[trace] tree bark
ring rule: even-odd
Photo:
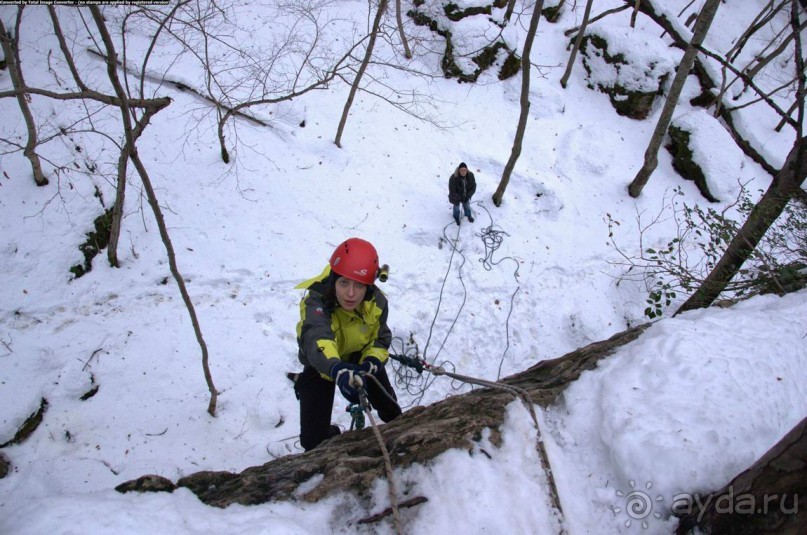
[[[634,29],[637,16],[640,9],[641,0],[635,0],[635,3],[634,8],[631,15],[630,22],[630,27]]]
[[[506,10],[504,15],[504,19],[506,23],[509,23],[511,18],[514,11],[516,0],[508,0]]]
[[[645,154],[643,166],[628,187],[628,191],[631,197],[638,197],[658,164],[658,152],[673,116],[681,92],[694,62],[698,49],[707,34],[720,4],[720,0],[706,0],[694,28],[693,37],[687,48],[677,70],[659,119]]]
[[[350,109],[364,73],[371,59],[381,20],[388,4],[388,0],[380,0],[378,8],[371,31],[365,55],[350,90],[338,128],[335,140],[337,147],[341,148],[341,139]]]
[[[396,0],[396,18],[400,36],[404,50],[404,54],[406,59],[411,59],[412,55],[404,29],[403,22],[401,4],[401,0]]]
[[[526,129],[530,106],[529,96],[531,64],[530,55],[544,3],[543,0],[537,0],[534,6],[534,11],[532,15],[522,54],[522,78],[520,102],[521,110],[516,132],[510,156],[506,164],[499,184],[493,196],[494,205],[499,207],[513,170],[522,150],[523,137]]]
[[[42,170],[41,162],[36,151],[38,140],[36,125],[28,103],[29,95],[21,92],[26,87],[21,66],[19,52],[19,35],[23,6],[18,7],[14,36],[9,35],[0,19],[0,41],[14,88],[19,91],[16,96],[18,104],[25,121],[28,135],[27,141],[23,151],[24,156],[28,159],[31,164],[33,177],[37,186],[46,186],[49,182]]]
[[[799,535],[807,533],[807,514],[803,513],[807,505],[807,419],[806,417],[772,448],[748,469],[737,476],[726,487],[706,497],[699,496],[701,503],[708,503],[703,509],[693,505],[688,508],[684,505],[676,533],[680,535],[691,532],[697,528],[700,533],[747,535]],[[803,514],[798,514],[800,508]]]
[[[587,0],[582,21],[571,52],[565,72],[560,82],[562,87],[565,89],[570,75],[572,71],[575,59],[580,47],[589,19],[593,0]]]

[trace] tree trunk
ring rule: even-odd
[[[396,0],[396,18],[400,36],[404,50],[404,54],[406,59],[412,59],[412,54],[410,49],[408,43],[404,29],[403,22],[401,6],[401,0]]]
[[[522,56],[522,80],[520,101],[521,111],[510,157],[504,169],[502,177],[493,197],[494,205],[499,207],[513,170],[521,152],[523,139],[528,119],[530,106],[529,97],[531,62],[530,57],[532,45],[535,37],[543,6],[543,0],[537,0],[535,4],[524,46]]]
[[[724,254],[702,284],[688,300],[676,311],[675,315],[686,311],[710,306],[740,269],[756,247],[764,234],[781,214],[789,200],[797,193],[807,174],[807,159],[804,154],[807,149],[807,138],[801,138],[795,142],[781,171],[777,174],[766,192],[751,212],[745,222],[727,248]]]
[[[128,146],[121,147],[121,149],[118,161],[116,195],[112,213],[112,218],[110,230],[110,237],[107,250],[107,258],[111,266],[117,268],[121,266],[118,257],[118,246],[122,224],[122,220],[125,200],[126,180],[129,159]]]
[[[384,461],[372,428],[346,432],[305,453],[286,456],[236,474],[229,472],[200,472],[181,478],[176,485],[188,488],[207,504],[224,508],[232,504],[253,505],[275,500],[291,500],[316,501],[333,493],[344,491],[367,495],[377,479],[385,477]],[[485,429],[490,430],[491,441],[498,445],[501,440],[500,428],[507,406],[515,399],[512,395],[497,389],[484,388],[449,398],[429,406],[410,409],[400,417],[380,428],[393,467],[399,468],[426,463],[449,449],[460,448],[471,452]],[[546,407],[554,403],[558,395],[584,371],[594,369],[600,360],[610,355],[618,348],[638,338],[650,324],[646,324],[615,335],[607,340],[594,343],[558,359],[543,361],[523,372],[504,379],[499,383],[525,389],[536,404]],[[317,475],[323,476],[319,484],[303,493],[297,492],[299,484]],[[135,480],[121,485],[118,490],[137,490]]]
[[[761,10],[749,26],[737,40],[736,44],[726,53],[726,59],[731,62],[735,61],[752,36],[771,21],[778,12],[783,9],[789,0],[782,0],[778,5],[774,7],[774,0],[770,0]]]
[[[772,448],[748,469],[737,476],[723,489],[706,497],[698,496],[701,504],[707,504],[702,508],[696,504],[674,504],[673,511],[679,505],[683,510],[676,533],[682,535],[697,529],[699,533],[746,535],[799,535],[807,533],[807,516],[804,512],[807,505],[807,420],[806,417]],[[800,508],[803,514],[798,514]]]
[[[566,70],[560,82],[562,87],[565,89],[570,75],[572,71],[575,59],[578,52],[589,20],[591,8],[594,0],[587,0],[585,8],[582,22],[579,28],[579,31],[575,39],[574,45],[570,55]]]
[[[17,91],[26,88],[20,61],[19,50],[19,36],[23,7],[18,7],[14,36],[9,35],[0,19],[0,42],[5,56],[13,86]],[[33,177],[37,186],[44,186],[48,184],[48,180],[44,175],[39,157],[35,150],[38,144],[36,125],[28,103],[28,95],[21,93],[17,93],[17,100],[26,124],[28,138],[23,153],[31,164]]]
[[[631,15],[630,22],[630,27],[634,29],[637,16],[640,9],[641,0],[635,0],[635,3],[634,8]]]
[[[693,37],[687,48],[679,65],[657,124],[644,157],[644,164],[627,189],[631,197],[637,198],[657,166],[659,150],[670,123],[681,92],[697,54],[697,49],[702,43],[709,30],[710,26],[720,4],[720,0],[707,0],[701,10],[693,32]]]
[[[364,73],[371,59],[381,20],[388,4],[388,0],[380,0],[379,5],[370,35],[364,58],[361,64],[351,88],[338,128],[335,140],[337,147],[341,148],[341,139],[350,109]]]
[[[791,1],[791,25],[794,31],[795,44],[794,53],[797,81],[796,101],[798,110],[798,118],[796,122],[796,140],[781,170],[775,175],[771,185],[753,209],[717,264],[694,294],[676,311],[675,315],[685,311],[710,306],[740,269],[744,263],[754,250],[765,233],[781,214],[790,199],[801,192],[801,185],[807,177],[807,138],[803,136],[805,92],[805,68],[802,52],[802,44],[800,35],[799,8],[796,0]]]
[[[156,219],[162,241],[166,249],[170,270],[178,286],[192,323],[197,340],[202,352],[202,362],[205,379],[211,395],[208,407],[208,413],[215,417],[217,398],[217,391],[214,386],[208,363],[208,350],[202,334],[196,313],[185,284],[184,279],[179,272],[176,261],[176,257],[155,192],[146,169],[139,157],[136,144],[136,138],[145,126],[150,115],[148,110],[144,113],[144,117],[138,123],[136,128],[132,128],[129,101],[117,74],[116,52],[103,17],[97,5],[91,5],[89,9],[98,28],[107,51],[107,72],[111,83],[120,102],[120,108],[126,143],[124,150],[128,155],[137,170],[146,191],[148,200]],[[157,109],[152,109],[151,114],[155,113]]]
[[[516,0],[509,0],[507,4],[506,10],[504,15],[504,19],[506,23],[509,23],[511,18],[514,11]]]

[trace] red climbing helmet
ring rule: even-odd
[[[377,251],[371,243],[359,238],[350,238],[336,248],[330,259],[331,270],[338,275],[342,276],[367,285],[373,285],[379,268],[379,263]]]

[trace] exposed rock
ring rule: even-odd
[[[720,201],[710,192],[706,177],[700,166],[695,162],[690,144],[690,133],[686,130],[672,124],[667,131],[672,142],[665,147],[673,157],[672,167],[685,179],[694,181],[701,194],[710,202],[716,202]]]
[[[12,439],[0,445],[0,448],[15,444],[19,444],[25,441],[38,427],[41,423],[45,413],[49,406],[48,402],[45,398],[41,398],[39,409],[34,413],[28,417]]]
[[[10,461],[6,458],[7,457],[0,452],[0,479],[4,478],[10,473],[11,469],[11,465]]]
[[[92,270],[92,261],[109,243],[111,230],[113,210],[108,208],[99,216],[94,220],[94,230],[86,234],[87,240],[78,247],[84,257],[84,264],[76,264],[69,269],[77,279]]]
[[[564,1],[555,0],[554,2],[548,1],[544,3],[544,7],[541,13],[545,20],[550,23],[554,23],[558,21],[565,5]]]
[[[344,433],[305,453],[286,456],[235,474],[227,472],[199,472],[180,479],[176,485],[188,488],[207,504],[222,507],[235,503],[247,505],[263,503],[272,500],[295,499],[315,501],[336,491],[351,491],[364,496],[377,479],[385,477],[384,460],[372,429]],[[484,388],[449,398],[428,407],[414,407],[397,419],[380,427],[393,467],[405,467],[415,463],[424,464],[445,451],[457,448],[472,451],[486,429],[490,431],[489,440],[495,445],[501,441],[499,430],[507,405],[515,399],[505,391]],[[534,402],[544,406],[550,405],[564,388],[583,372],[594,368],[599,360],[609,355],[617,348],[636,339],[645,330],[646,324],[620,333],[605,341],[597,342],[555,360],[543,361],[523,372],[506,378],[501,382],[527,390]]]
[[[639,120],[645,119],[651,111],[657,96],[662,94],[664,85],[674,69],[674,64],[667,50],[659,47],[661,41],[656,37],[641,32],[615,28],[595,26],[589,29],[581,42],[580,52],[589,87],[607,94],[618,114]],[[631,49],[632,64],[622,52],[623,49]]]
[[[135,491],[138,492],[173,492],[176,488],[173,482],[166,478],[158,475],[144,475],[137,479],[120,484],[114,489],[122,493]]]
[[[495,64],[501,53],[507,54],[497,77],[502,80],[513,76],[519,72],[521,64],[520,58],[501,40],[493,41],[470,59],[476,66],[472,73],[466,72],[458,63],[450,25],[467,17],[483,15],[491,15],[493,7],[502,8],[506,6],[506,0],[497,0],[485,6],[475,6],[462,9],[452,2],[448,2],[443,5],[442,13],[436,12],[434,6],[421,1],[414,1],[415,9],[408,11],[407,15],[418,25],[427,27],[433,32],[444,38],[446,42],[441,67],[446,78],[456,78],[462,82],[475,82],[481,74]]]

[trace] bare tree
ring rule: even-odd
[[[341,139],[346,123],[349,112],[356,94],[359,88],[363,75],[366,70],[372,56],[381,21],[388,4],[388,0],[380,0],[369,38],[364,58],[360,66],[352,85],[346,102],[343,110],[334,143],[341,149]]]
[[[508,0],[508,1],[504,17],[505,22],[509,22],[511,18],[514,11],[515,7],[516,0]]]
[[[575,59],[580,47],[589,19],[593,0],[587,0],[582,21],[569,58],[566,69],[560,81],[562,87],[565,89],[570,75],[572,71]]]
[[[84,106],[87,101],[94,101],[106,106],[118,108],[125,139],[118,161],[119,167],[130,159],[142,180],[160,230],[160,234],[167,251],[171,271],[177,283],[191,318],[198,341],[202,350],[202,363],[205,376],[211,395],[208,412],[215,417],[216,398],[217,394],[213,383],[208,364],[208,354],[192,302],[176,264],[176,258],[159,205],[147,171],[139,156],[136,142],[154,115],[171,103],[169,98],[133,98],[128,95],[121,82],[117,72],[119,65],[116,52],[104,18],[97,6],[91,6],[89,10],[100,34],[106,52],[105,56],[108,77],[114,89],[114,95],[106,94],[88,87],[82,80],[76,68],[72,55],[68,49],[55,10],[50,10],[54,30],[69,69],[78,87],[78,91],[58,92],[40,88],[28,87],[21,76],[13,91],[0,91],[0,98],[17,97],[34,94],[62,101],[80,101]],[[108,133],[98,130],[94,130],[99,136],[110,137]],[[125,181],[125,177],[119,177],[119,184]],[[3,35],[7,35],[3,27]],[[138,114],[138,108],[142,113]]]
[[[628,187],[628,191],[631,197],[638,197],[658,164],[658,152],[673,116],[681,92],[697,55],[698,49],[707,34],[719,6],[721,0],[706,0],[702,8],[694,29],[692,39],[688,46],[678,67],[658,122],[653,133],[644,157],[644,164]]]
[[[738,39],[734,45],[726,54],[727,61],[735,61],[752,36],[765,26],[771,22],[778,12],[786,6],[789,0],[781,0],[778,4],[774,6],[774,0],[770,0],[762,9],[748,27]]]
[[[676,314],[693,309],[707,307],[712,304],[731,280],[736,275],[769,228],[781,214],[792,197],[801,191],[801,185],[807,177],[807,140],[804,136],[805,67],[802,55],[802,44],[800,36],[799,5],[798,0],[791,0],[791,26],[794,32],[794,53],[798,85],[796,100],[798,104],[798,114],[796,138],[783,166],[774,178],[770,186],[755,207],[728,247],[724,255],[697,290],[678,310]]]
[[[28,102],[30,96],[23,91],[25,84],[20,61],[19,48],[19,34],[23,10],[23,6],[18,6],[14,34],[10,36],[0,18],[0,43],[5,56],[13,86],[18,91],[16,98],[27,127],[28,137],[23,153],[30,162],[34,179],[38,186],[43,186],[49,183],[43,172],[41,162],[36,150],[38,143],[36,126]]]
[[[635,0],[635,2],[633,10],[631,14],[630,23],[630,27],[634,29],[636,20],[639,10],[641,4],[641,0]]]
[[[217,391],[214,386],[208,363],[208,350],[202,334],[194,306],[177,266],[176,257],[158,201],[148,173],[139,156],[136,144],[136,134],[135,129],[132,125],[132,119],[128,96],[120,82],[117,72],[117,65],[115,48],[103,17],[97,5],[88,7],[99,30],[105,46],[107,55],[107,72],[119,101],[121,120],[124,130],[126,142],[125,150],[135,167],[143,183],[159,229],[160,235],[166,249],[169,262],[170,270],[178,286],[184,302],[190,316],[196,337],[202,352],[202,362],[204,374],[211,396],[208,407],[208,412],[211,416],[215,416],[217,399]],[[143,125],[148,123],[149,112],[143,115],[147,119],[136,126],[142,132]]]
[[[757,246],[765,233],[781,214],[789,201],[799,190],[807,175],[807,160],[804,155],[807,150],[807,138],[802,137],[796,140],[784,165],[736,235],[729,244],[724,254],[703,282],[683,305],[677,310],[676,314],[693,309],[709,307],[738,272]]]
[[[587,21],[587,25],[592,24],[612,14],[620,12],[625,10],[631,7],[627,4],[620,6],[607,10],[591,18]],[[568,30],[564,31],[564,36],[570,36],[577,32],[582,28],[578,27],[574,27]]]
[[[495,205],[499,207],[513,170],[522,150],[523,137],[526,129],[530,106],[529,98],[531,61],[530,56],[532,47],[543,7],[543,0],[537,0],[531,18],[522,54],[522,78],[520,102],[520,115],[510,157],[504,168],[501,180],[492,198]]]
[[[790,28],[790,32],[779,43],[774,50],[765,56],[757,55],[757,62],[752,66],[748,67],[744,70],[748,80],[754,79],[762,70],[785,51],[789,46],[791,41],[795,39],[807,25],[807,21],[800,23],[799,28]],[[771,41],[768,46],[769,47],[776,41]],[[747,83],[743,90],[747,89]]]
[[[399,33],[402,44],[404,48],[404,54],[406,59],[411,59],[412,55],[404,29],[402,14],[401,4],[401,0],[396,0],[396,16],[397,24],[399,29]]]

